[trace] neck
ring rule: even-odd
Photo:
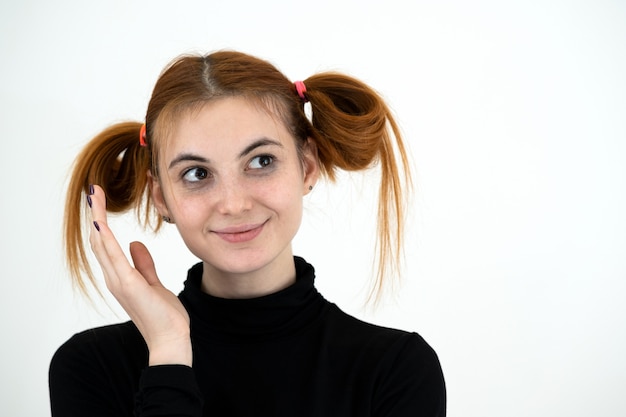
[[[201,287],[202,291],[215,297],[231,299],[243,299],[260,297],[280,291],[292,285],[296,279],[296,272],[293,257],[290,250],[279,256],[267,265],[259,269],[240,273],[236,273],[220,270],[211,265],[204,262],[202,281]]]

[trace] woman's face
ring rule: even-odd
[[[317,179],[319,172],[314,144],[309,140],[300,159],[295,141],[278,117],[244,98],[230,97],[209,102],[198,111],[192,111],[182,118],[160,153],[159,180],[153,180],[152,186],[154,201],[160,213],[172,218],[189,250],[205,262],[205,277],[207,272],[220,275],[274,273],[286,264],[293,264],[291,242],[300,225],[302,213],[302,198]]]

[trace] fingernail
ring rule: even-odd
[[[87,202],[90,208],[92,207],[92,200],[90,195],[87,195]]]
[[[100,228],[97,222],[95,221],[93,222],[94,226],[99,233],[100,229]]]
[[[93,184],[90,184],[89,187],[89,195],[93,195],[94,193],[94,188]]]

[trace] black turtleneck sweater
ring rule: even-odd
[[[53,357],[50,368],[50,394],[53,417],[86,416],[94,417],[149,416],[241,416],[252,417],[359,416],[445,416],[446,402],[444,381],[437,355],[418,334],[366,324],[348,315],[322,297],[315,288],[313,267],[300,258],[296,258],[297,282],[285,290],[264,297],[243,300],[215,298],[201,291],[202,263],[191,268],[180,298],[190,315],[193,352],[193,367],[174,365],[148,367],[148,351],[142,337],[132,322],[98,328],[79,333],[62,345]]]

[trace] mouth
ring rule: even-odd
[[[228,227],[217,230],[213,230],[213,233],[227,242],[232,243],[241,243],[250,241],[256,238],[262,231],[266,223],[267,222],[261,223]]]

